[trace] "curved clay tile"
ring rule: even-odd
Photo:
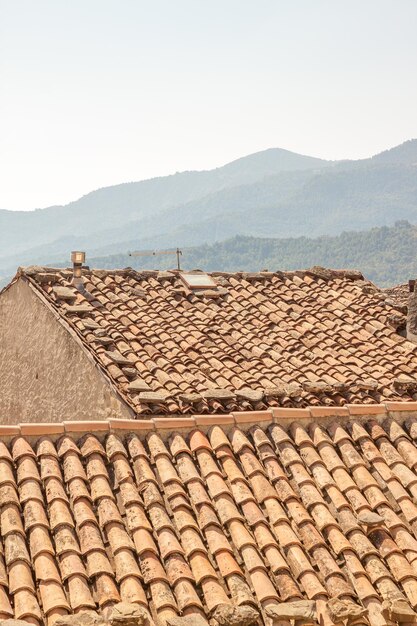
[[[58,458],[58,454],[52,441],[47,437],[43,437],[38,441],[37,450],[37,454],[38,458],[42,456],[49,456],[53,457],[57,459]]]
[[[201,449],[205,449],[211,451],[211,447],[209,442],[207,438],[204,433],[198,430],[195,430],[190,433],[189,438],[189,444],[190,448],[194,453]]]
[[[115,455],[121,455],[126,458],[128,458],[127,452],[123,444],[119,438],[113,434],[109,434],[106,440],[106,453],[108,458],[111,463]]]
[[[12,442],[11,447],[11,451],[14,462],[16,462],[25,456],[30,457],[36,459],[36,456],[32,448],[26,439],[22,437],[16,437]]]
[[[412,622],[417,604],[417,525],[415,444],[410,438],[416,420],[413,415],[405,427],[402,421],[380,421],[379,412],[356,406],[333,415],[323,408],[309,408],[293,414],[300,422],[292,422],[291,413],[256,413],[252,424],[247,414],[236,419],[232,414],[205,434],[206,423],[191,432],[189,448],[186,423],[176,430],[175,422],[132,423],[131,433],[124,424],[111,424],[82,455],[77,437],[58,440],[59,462],[53,441],[43,438],[36,458],[22,445],[15,462],[0,454],[0,616],[22,618],[40,626],[51,626],[61,615],[94,609],[107,618],[116,602],[134,602],[157,621],[184,619],[205,621],[241,608],[240,618],[249,606],[261,608],[263,616],[286,615],[297,601],[308,601],[325,626],[347,620],[361,625],[384,626],[388,619],[396,625],[405,617]],[[195,427],[200,417],[190,420]]]
[[[13,461],[12,456],[9,450],[6,445],[3,441],[0,441],[0,461],[6,461],[12,463]]]
[[[80,454],[80,450],[71,437],[65,435],[58,440],[56,449],[59,457],[63,457],[69,450],[77,454]]]
[[[90,434],[87,434],[80,440],[79,445],[81,454],[85,457],[95,454],[105,456],[105,451],[99,440],[95,436]]]

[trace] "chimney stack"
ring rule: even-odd
[[[82,284],[82,267],[85,262],[86,254],[82,251],[71,251],[71,260],[73,264],[73,276],[72,285],[78,286]]]
[[[412,342],[417,344],[417,291],[415,287],[416,280],[409,280],[409,291],[407,319],[407,339]]]

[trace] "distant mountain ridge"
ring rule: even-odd
[[[19,264],[46,263],[68,257],[69,249],[84,248],[90,257],[125,251],[136,247],[150,248],[209,244],[239,235],[270,237],[285,237],[337,235],[344,230],[359,230],[392,224],[397,220],[405,219],[417,223],[417,140],[415,139],[370,158],[356,161],[327,161],[275,148],[252,154],[210,171],[192,171],[99,189],[65,206],[56,206],[29,212],[0,211],[0,277],[7,275]]]
[[[393,162],[402,163],[417,164],[417,139],[412,139],[405,142],[400,145],[384,151],[370,158],[374,162],[384,162],[395,163]]]
[[[99,225],[101,229],[114,228],[130,221],[153,216],[155,211],[163,211],[170,208],[227,188],[256,181],[277,172],[319,168],[328,166],[332,163],[278,149],[271,149],[241,158],[222,167],[207,171],[189,171],[163,177],[159,177],[137,182],[125,183],[96,190],[65,206],[54,206],[33,211],[10,211],[0,210],[0,244],[3,255],[11,250],[24,249],[25,243],[19,236],[19,231],[23,229],[24,234],[30,236],[34,244],[41,244],[61,236],[88,234],[93,234]]]

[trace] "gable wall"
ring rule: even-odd
[[[55,317],[53,313],[32,290],[26,280],[20,279],[0,296],[0,423],[43,422],[74,420],[98,420],[112,418],[134,418],[133,413],[117,396],[103,375],[73,337]]]

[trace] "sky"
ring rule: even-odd
[[[417,0],[151,0],[0,0],[0,209],[27,210],[66,203],[100,187],[193,169],[209,169],[251,153],[275,146],[327,159],[364,158],[417,136]]]

